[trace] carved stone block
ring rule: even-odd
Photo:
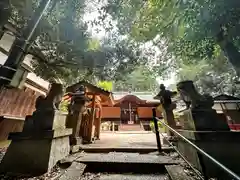
[[[70,151],[69,136],[72,132],[71,128],[63,130],[59,129],[60,130],[44,131],[40,133],[36,132],[35,134],[27,132],[23,133],[12,133],[9,138],[13,140],[12,141],[0,165],[0,172],[2,173],[9,172],[7,173],[17,174],[36,175],[40,175],[45,173],[51,170],[56,164],[60,160],[64,158],[68,155]]]
[[[224,165],[239,175],[240,173],[239,165],[240,153],[239,155],[240,147],[240,132],[233,132],[229,131],[225,132],[207,131],[199,131],[179,130],[179,133],[195,144]],[[214,164],[207,158],[201,155],[197,151],[197,150],[183,140],[179,139],[176,143],[177,148],[186,159],[197,169],[201,172],[205,171],[207,179],[214,178],[224,180],[233,179],[227,175],[224,171]]]
[[[205,110],[194,110],[188,109],[184,111],[183,112],[180,118],[181,122],[182,120],[181,124],[183,125],[183,129],[187,130],[200,131],[230,131],[230,130],[226,120],[225,122],[224,120],[219,118],[215,110],[211,109]]]
[[[49,171],[55,166],[58,161],[66,157],[70,152],[70,148],[69,137],[72,133],[72,129],[65,129],[66,118],[66,114],[64,114],[59,111],[42,111],[38,110],[40,111],[35,111],[33,115],[27,117],[23,132],[17,133],[11,133],[9,137],[12,141],[0,165],[0,172],[9,172],[15,174],[40,175]]]

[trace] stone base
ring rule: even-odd
[[[75,138],[70,137],[71,152],[71,153],[75,153],[79,151],[80,147],[80,145],[81,145],[83,140],[82,139],[81,137],[73,137]]]
[[[183,111],[181,116],[180,117],[181,123],[183,127],[183,129],[187,130],[198,131],[230,131],[230,129],[228,125],[226,120],[220,119],[215,110],[211,109],[194,109],[196,110],[191,109],[187,109]]]
[[[72,145],[70,149],[72,149],[70,151],[72,152],[70,153],[75,153],[79,152],[81,145]]]
[[[197,131],[179,130],[180,133],[195,144],[200,148],[224,165],[234,172],[240,175],[240,168],[239,170],[240,163],[239,158],[240,160],[240,132],[225,132],[201,131]],[[192,146],[181,140],[176,143],[178,149],[195,168],[202,172],[205,170],[206,174],[208,178],[216,177],[219,179],[229,179],[225,172],[224,172],[207,158],[203,156],[198,154],[198,153]]]
[[[51,170],[53,166],[55,166],[58,161],[64,158],[69,154],[70,150],[69,136],[72,132],[72,129],[63,129],[59,130],[53,130],[41,132],[36,133],[36,132],[29,133],[29,132],[18,133],[14,133],[10,134],[12,141],[0,165],[0,173],[6,173],[32,175],[40,175],[45,173]]]
[[[77,145],[82,144],[82,140],[83,141],[81,137],[70,137],[70,144],[73,145]]]

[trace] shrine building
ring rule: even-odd
[[[159,100],[157,100],[153,99],[154,95],[150,92],[131,92],[133,93],[125,92],[113,92],[113,104],[104,104],[102,108],[102,123],[107,122],[112,123],[115,128],[115,130],[128,131],[150,130],[150,122],[152,119],[152,109],[155,108],[160,105],[160,104]],[[161,113],[157,111],[157,116],[161,118]]]
[[[90,123],[89,128],[93,125],[93,132],[95,128],[98,131],[97,134],[101,131],[136,131],[146,130],[149,131],[151,130],[150,126],[150,122],[152,119],[152,109],[158,107],[160,104],[159,100],[153,99],[154,95],[150,93],[146,92],[136,92],[132,93],[126,92],[110,92],[106,91],[87,82],[83,81],[78,83],[67,88],[67,92],[74,92],[76,88],[83,84],[87,90],[87,95],[92,101],[86,104],[91,112],[94,112],[94,120]],[[157,110],[157,116],[161,118],[161,112]],[[102,127],[107,124],[107,129],[102,128]],[[101,129],[99,129],[101,125]]]

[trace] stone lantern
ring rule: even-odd
[[[79,136],[80,128],[82,121],[82,115],[85,108],[86,101],[87,102],[91,100],[87,97],[86,96],[86,90],[84,86],[82,85],[74,92],[68,93],[72,98],[71,97],[71,102],[69,106],[69,113],[67,118],[67,122],[66,126],[73,129],[73,132],[70,138],[71,151],[73,152],[77,152],[79,149],[81,143],[82,145],[82,137]]]

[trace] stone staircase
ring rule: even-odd
[[[80,153],[75,154],[73,160],[65,160],[65,162],[73,161],[72,165],[68,169],[58,180],[64,180],[68,179],[75,180],[84,179],[115,180],[178,180],[195,180],[185,172],[184,168],[178,163],[182,163],[182,160],[176,159],[168,155],[162,155],[158,153],[143,154],[135,153],[123,153],[111,152],[109,153]],[[79,154],[78,157],[75,155]]]

